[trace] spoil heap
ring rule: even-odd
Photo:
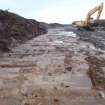
[[[35,20],[29,19],[27,19],[13,13],[6,11],[0,10],[0,51],[4,51],[2,52],[6,51],[5,52],[10,50],[10,48],[14,46],[18,43],[19,44],[35,37],[42,34],[47,33],[47,31],[46,27],[45,27],[39,22]]]

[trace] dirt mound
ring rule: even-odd
[[[105,50],[105,42],[104,44],[105,40],[105,31],[101,28],[103,27],[94,27],[92,28],[90,29],[92,30],[87,30],[83,29],[79,30],[73,30],[73,33],[74,31],[77,35],[78,36],[80,37],[80,40],[92,43],[95,47],[100,49]]]
[[[105,59],[93,56],[90,56],[85,59],[88,61],[88,62],[90,66],[88,74],[89,74],[89,78],[90,77],[93,84],[93,87],[97,89],[101,89],[105,90],[105,69],[104,71],[105,65]]]
[[[63,27],[65,26],[63,24],[55,23],[52,23],[48,24],[49,29],[50,28],[54,28]]]
[[[21,43],[28,40],[33,38],[37,36],[42,34],[47,33],[47,31],[46,27],[39,22],[38,22],[35,20],[31,19],[27,19],[13,13],[6,11],[0,10],[0,51],[9,51],[11,47],[15,46],[17,43]]]

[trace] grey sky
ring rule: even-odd
[[[93,8],[93,7],[97,5],[102,1],[105,1],[103,0],[0,0],[0,9],[5,9],[3,10],[10,9],[8,10],[16,13],[27,18],[32,18],[40,21],[44,21],[49,23],[52,22],[67,23],[71,23],[73,21],[77,20],[84,19],[88,11]],[[105,18],[105,8],[102,14],[101,18]]]

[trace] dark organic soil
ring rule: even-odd
[[[90,56],[85,59],[88,61],[88,62],[90,66],[88,73],[89,77],[90,77],[94,88],[99,89],[105,89],[105,73],[103,69],[101,68],[105,66],[105,59],[96,57],[94,56]]]
[[[46,27],[45,27],[39,22],[35,20],[29,19],[27,19],[13,13],[6,11],[0,10],[0,51],[2,51],[6,52],[10,50],[10,47],[12,47],[16,45],[17,43],[21,43],[28,40],[33,38],[37,36],[42,34],[47,33],[47,31]]]

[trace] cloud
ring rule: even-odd
[[[96,1],[96,3],[92,2],[91,5],[89,1],[90,1],[92,0],[87,0],[87,5],[86,2],[83,1],[85,0],[79,0],[79,1],[83,2],[81,3],[79,5],[75,4],[77,5],[73,4],[75,5],[66,5],[61,3],[61,5],[52,7],[50,8],[44,9],[40,11],[39,12],[36,16],[36,18],[40,20],[40,21],[44,21],[49,23],[53,22],[66,23],[73,23],[71,22],[79,20],[83,20],[85,19],[88,12],[98,4]],[[104,11],[102,14],[101,18],[104,18],[105,16],[105,8]],[[96,14],[92,16],[95,18],[96,16]],[[85,3],[84,6],[82,3],[84,3]]]
[[[41,20],[39,21],[44,21],[49,23],[52,22],[67,23],[72,23],[72,21],[81,20],[81,19],[84,20],[87,14],[91,7],[92,6],[85,5],[87,6],[80,6],[80,5],[76,7],[74,6],[68,7],[64,6],[66,7],[62,7],[58,6],[60,7],[49,8],[39,11],[39,13],[37,15],[37,19]]]
[[[101,0],[93,0],[95,1],[89,0],[26,0],[28,1],[24,0],[0,0],[0,8],[5,10],[9,8],[10,10],[11,11],[23,16],[27,18],[31,18],[36,19],[40,21],[50,22],[53,23],[51,22],[67,23],[71,23],[73,21],[79,20],[83,19],[84,20],[89,10],[91,9],[98,4]],[[105,18],[105,7],[101,17],[104,18]]]

